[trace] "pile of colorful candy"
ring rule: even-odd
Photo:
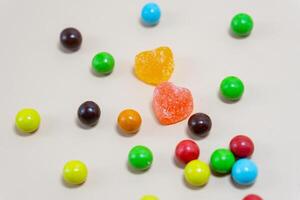
[[[187,125],[191,133],[201,137],[207,136],[212,126],[212,120],[206,113],[193,113],[193,96],[189,89],[177,86],[169,81],[175,66],[172,50],[168,47],[159,47],[155,49],[142,52],[135,56],[134,75],[140,80],[144,82],[155,86],[152,103],[153,111],[158,121],[163,125],[169,125],[177,123],[186,119],[189,117]],[[256,164],[248,158],[254,153],[254,145],[252,141],[249,137],[242,135],[238,135],[230,141],[229,149],[225,148],[216,149],[212,154],[210,158],[210,165],[198,159],[200,155],[200,149],[198,145],[195,141],[187,139],[179,142],[175,149],[175,158],[184,165],[184,176],[187,183],[196,187],[201,187],[207,184],[211,175],[211,169],[214,174],[227,174],[231,173],[232,179],[236,184],[245,186],[253,184],[257,178],[258,172]],[[141,145],[136,145],[128,152],[128,164],[133,170],[145,171],[149,169],[153,163],[153,153],[148,147]],[[87,180],[88,172],[88,167],[82,162],[77,160],[73,160],[66,163],[63,169],[63,177],[67,184],[78,185],[83,183]],[[137,110],[131,109],[122,110],[117,118],[117,124],[121,132],[132,135],[138,132],[142,123],[142,118]],[[33,109],[26,108],[19,111],[16,117],[16,126],[20,132],[27,133],[32,133],[38,130],[41,121],[39,113]],[[244,84],[239,78],[232,76],[228,76],[221,81],[220,88],[220,95],[227,101],[235,101],[240,100],[244,92]],[[94,101],[86,101],[80,105],[77,112],[79,121],[86,126],[95,126],[100,119],[101,111],[100,107]],[[115,66],[115,60],[113,56],[106,52],[100,52],[93,57],[91,65],[93,70],[96,74],[107,75],[111,74]],[[250,16],[242,13],[233,17],[231,24],[231,28],[232,32],[235,36],[242,37],[248,36],[251,32],[253,27],[253,22]],[[60,39],[62,46],[71,51],[75,51],[79,50],[82,43],[82,35],[76,28],[67,28],[61,32]],[[141,21],[148,26],[153,26],[159,23],[161,15],[161,11],[158,5],[154,3],[148,3],[142,8],[141,17]],[[259,200],[263,199],[256,195],[248,195],[244,200]],[[158,198],[152,195],[145,195],[140,200],[158,200]]]

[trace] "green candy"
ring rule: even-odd
[[[234,76],[229,76],[225,78],[224,78],[221,83],[220,85],[220,89],[221,95],[225,98],[223,99],[234,101],[239,100],[242,96],[244,92],[244,85],[242,81],[238,78]]]
[[[105,75],[110,74],[113,70],[115,63],[114,59],[112,55],[106,52],[102,52],[95,55],[92,61],[92,67],[93,69],[96,73]]]
[[[252,30],[254,25],[253,26],[253,21],[250,15],[244,13],[240,13],[236,15],[235,15],[232,20],[231,23],[231,27],[232,33],[233,33],[237,36],[241,37],[245,37],[249,35],[250,34]]]
[[[153,155],[150,149],[144,146],[141,146],[140,145],[133,147],[130,151],[128,157],[128,161],[131,167],[137,170],[147,170],[151,166],[153,159]]]
[[[210,161],[210,163],[212,170],[220,174],[225,174],[230,173],[231,170],[235,162],[235,157],[233,153],[229,150],[220,148],[222,149],[219,149],[215,150],[211,156]]]

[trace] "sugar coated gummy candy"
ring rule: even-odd
[[[134,71],[137,78],[144,82],[148,84],[157,85],[161,83],[169,80],[172,74],[174,69],[174,65],[173,54],[170,48],[166,47],[159,47],[159,48],[149,51],[145,51],[138,54],[135,59],[135,66]]]
[[[168,82],[164,82],[156,87],[154,91],[153,100],[152,104],[153,104],[154,113],[161,124],[166,125],[172,124],[176,123],[185,119],[192,113],[193,109],[193,98],[191,93],[188,89],[176,86],[172,83]]]

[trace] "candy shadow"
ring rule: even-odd
[[[189,189],[194,190],[199,190],[203,188],[206,184],[202,186],[198,186],[198,187],[190,185],[191,184],[188,184],[184,177],[184,174],[182,177],[182,181],[185,186]]]
[[[210,170],[212,175],[217,178],[223,178],[229,175],[227,174],[222,174],[214,171],[210,165]]]
[[[38,131],[38,128],[36,131],[29,133],[22,133],[22,132],[18,130],[18,129],[14,124],[13,129],[16,135],[23,137],[28,137],[32,135]]]
[[[230,184],[236,188],[238,189],[245,190],[251,187],[254,183],[253,183],[249,185],[240,185],[234,182],[231,176],[230,179]]]
[[[126,162],[126,166],[128,171],[133,174],[138,175],[144,174],[145,172],[149,170],[150,169],[140,171],[138,170],[133,169],[128,162]]]
[[[191,132],[188,126],[186,128],[186,133],[188,136],[190,138],[194,140],[202,140],[206,138],[209,134],[209,132],[206,133],[202,135],[197,135]]]
[[[186,165],[181,162],[174,156],[172,160],[174,165],[178,168],[180,169],[184,169],[185,166]]]
[[[126,133],[123,131],[122,131],[120,127],[116,124],[115,127],[115,129],[120,136],[128,138],[132,137],[136,135],[138,131],[134,133]]]
[[[64,180],[62,176],[60,179],[61,184],[65,187],[71,189],[75,189],[79,187],[85,183],[85,182],[81,184],[77,185],[73,185],[68,183],[65,181]]]
[[[90,125],[86,125],[81,122],[78,118],[75,118],[75,122],[78,127],[82,129],[87,130],[91,129],[97,125],[99,123],[97,122],[96,124],[92,125],[88,126]]]
[[[235,39],[242,40],[247,38],[247,36],[238,36],[233,33],[231,29],[232,28],[228,28],[228,33],[231,37]]]
[[[224,103],[229,104],[233,104],[237,103],[240,99],[236,100],[228,100],[223,97],[220,91],[218,91],[218,95],[217,93],[219,99]]]
[[[153,28],[157,26],[158,24],[159,23],[151,25],[149,24],[144,23],[142,19],[140,18],[139,17],[138,23],[145,28]]]
[[[57,48],[62,52],[66,54],[70,54],[74,53],[80,49],[76,50],[70,50],[63,47],[59,41],[57,44]]]
[[[93,76],[100,77],[101,78],[102,76],[102,78],[105,77],[109,76],[112,72],[107,74],[102,74],[95,72],[91,66],[89,66],[90,70],[90,72]]]

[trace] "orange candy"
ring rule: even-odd
[[[166,47],[160,47],[153,50],[147,51],[142,52],[137,55],[135,59],[135,66],[134,70],[136,77],[146,83],[153,85],[157,85],[161,83],[169,80],[173,72],[174,68],[174,63],[173,54],[170,48]]]
[[[181,121],[185,119],[192,113],[193,109],[193,98],[191,92],[186,88],[179,87],[169,82],[164,82],[156,87],[154,91],[152,106],[153,106],[154,112],[157,118],[161,124],[166,125],[173,124]]]
[[[136,133],[139,129],[141,125],[142,121],[140,114],[136,111],[132,109],[126,109],[121,112],[118,117],[118,125],[120,129],[126,133],[130,133],[131,134]]]

